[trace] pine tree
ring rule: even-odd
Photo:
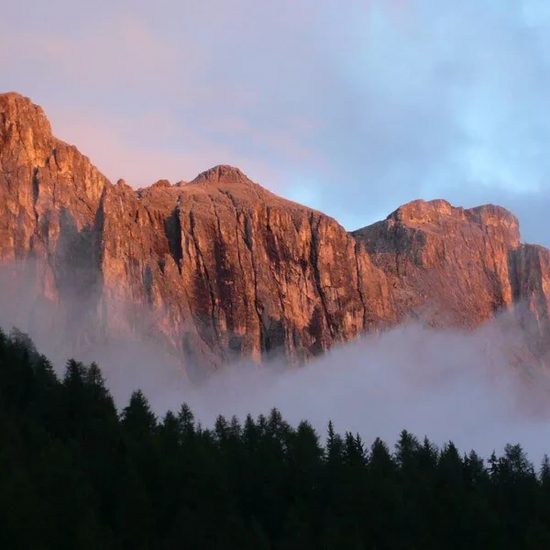
[[[194,416],[191,410],[186,403],[183,403],[178,414],[177,418],[180,436],[182,442],[186,442],[192,439],[195,434],[195,425]]]
[[[128,434],[136,438],[151,436],[156,428],[156,418],[154,414],[151,410],[148,402],[141,390],[138,390],[132,393],[128,406],[124,408],[122,415],[122,424]]]
[[[393,456],[384,442],[376,438],[368,452],[360,436],[347,433],[343,439],[330,422],[324,450],[313,427],[305,421],[293,429],[276,409],[256,420],[249,415],[242,426],[237,418],[219,417],[212,430],[196,424],[190,408],[183,404],[177,416],[168,411],[159,424],[143,393],[137,391],[119,416],[98,366],[69,361],[62,381],[58,380],[48,360],[38,354],[28,337],[16,332],[8,336],[0,330],[0,520],[0,546],[8,548],[229,548],[518,548],[537,549],[550,547],[550,460],[545,456],[538,476],[520,445],[507,445],[500,456],[494,451],[486,464],[474,451],[462,457],[451,441],[439,451],[426,437],[421,444],[412,434],[402,431]]]

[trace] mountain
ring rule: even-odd
[[[259,361],[279,352],[298,362],[366,332],[380,330],[412,317],[436,327],[475,327],[505,310],[529,331],[529,349],[542,360],[550,348],[550,250],[520,243],[518,220],[502,207],[487,205],[471,209],[455,208],[445,201],[415,201],[399,208],[385,220],[351,233],[326,215],[274,195],[231,166],[217,166],[197,176],[192,182],[171,184],[163,179],[144,189],[135,190],[121,180],[112,185],[76,148],[55,138],[43,110],[15,92],[0,95],[0,263],[16,270],[32,264],[33,281],[40,287],[40,297],[64,311],[66,325],[74,327],[75,310],[86,310],[86,323],[80,327],[78,337],[84,341],[139,333],[140,326],[188,365],[216,366],[225,361],[244,357]]]

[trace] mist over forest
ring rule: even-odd
[[[113,337],[87,329],[90,317],[85,302],[76,297],[62,306],[44,298],[30,263],[14,277],[11,269],[0,270],[0,322],[5,331],[15,327],[30,336],[40,351],[50,358],[57,373],[62,376],[68,358],[98,363],[119,409],[123,409],[133,391],[142,390],[149,400],[153,411],[160,416],[186,402],[192,407],[199,421],[210,428],[219,414],[244,418],[247,414],[258,415],[276,406],[291,424],[296,425],[305,418],[322,434],[330,419],[338,430],[358,433],[369,441],[379,436],[392,443],[403,428],[421,437],[427,436],[440,446],[451,439],[463,453],[473,448],[486,458],[493,450],[501,451],[508,442],[520,442],[533,460],[539,461],[548,450],[550,438],[550,375],[524,349],[525,327],[520,327],[513,316],[505,312],[475,330],[430,328],[415,320],[409,320],[394,328],[358,338],[302,365],[292,364],[281,354],[261,365],[248,361],[233,362],[198,379],[189,377],[189,365],[167,351],[149,332],[149,312],[144,306],[137,315],[141,323],[132,335]],[[123,306],[113,305],[125,316],[129,313]],[[91,335],[88,340],[82,340],[82,333]]]
[[[57,377],[48,359],[37,352],[30,338],[17,330],[8,335],[0,331],[0,429],[4,435],[0,449],[0,514],[3,524],[0,535],[1,546],[11,548],[189,548],[402,548],[545,548],[550,542],[547,519],[550,508],[550,463],[546,455],[535,467],[520,444],[510,444],[484,458],[474,451],[463,453],[451,440],[440,446],[401,429],[394,446],[377,437],[368,441],[352,431],[338,433],[331,422],[322,433],[309,422],[289,423],[277,408],[258,416],[232,417],[217,416],[212,425],[204,426],[186,403],[158,418],[143,391],[134,391],[125,405],[116,408],[98,365],[69,360],[62,375]]]

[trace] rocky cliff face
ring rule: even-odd
[[[401,207],[383,221],[352,233],[362,244],[376,266],[386,274],[395,293],[395,304],[398,317],[405,315],[417,316],[436,326],[451,325],[473,327],[490,318],[497,311],[510,305],[514,301],[510,269],[511,253],[519,247],[519,231],[517,219],[503,208],[489,205],[471,209],[455,208],[444,200],[429,201],[415,201]]]
[[[258,359],[271,352],[282,351],[292,357],[301,358],[321,352],[336,341],[342,341],[361,333],[370,302],[379,298],[365,284],[370,269],[374,283],[385,286],[385,278],[365,258],[360,262],[354,261],[356,243],[335,221],[319,213],[277,197],[252,182],[236,168],[219,166],[200,175],[192,182],[174,187],[163,181],[137,192],[120,182],[114,187],[107,187],[99,208],[102,276],[104,291],[119,302],[145,304],[162,314],[162,324],[173,345],[195,359],[205,358],[214,363],[243,355]]]
[[[276,196],[252,181],[236,168],[218,165],[188,183],[159,182],[137,192],[122,181],[111,185],[77,149],[54,138],[43,110],[17,94],[4,94],[0,96],[0,260],[5,263],[32,258],[38,267],[35,273],[46,298],[67,309],[85,303],[89,313],[88,335],[90,339],[121,333],[132,334],[140,324],[188,364],[216,365],[241,356],[259,361],[277,352],[300,361],[367,331],[382,329],[410,316],[436,326],[475,327],[500,311],[523,303],[520,321],[536,327],[538,354],[545,354],[549,335],[550,253],[543,248],[520,244],[517,220],[506,210],[491,205],[467,210],[453,207],[445,201],[416,201],[400,208],[383,221],[350,234],[328,216]]]
[[[534,356],[546,366],[550,365],[550,250],[540,246],[523,244],[510,253],[510,260],[513,298],[517,317],[528,338],[529,347]]]

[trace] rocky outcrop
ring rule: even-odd
[[[435,326],[458,326],[473,327],[490,318],[497,310],[511,305],[513,298],[509,254],[519,246],[519,231],[517,219],[503,208],[489,205],[471,209],[455,208],[444,200],[426,201],[418,200],[403,206],[388,216],[386,220],[354,232],[353,236],[362,244],[376,266],[386,274],[394,291],[396,312],[399,318],[406,315],[418,317]]]
[[[242,356],[259,361],[279,352],[294,360],[302,360],[367,331],[378,330],[412,316],[435,326],[475,327],[499,312],[523,304],[522,322],[536,325],[538,353],[545,353],[549,332],[550,271],[548,250],[520,244],[517,220],[506,210],[490,205],[472,209],[455,208],[445,201],[416,201],[398,209],[383,221],[350,234],[331,217],[276,196],[249,179],[237,168],[217,165],[188,183],[171,184],[165,179],[137,192],[122,180],[113,185],[76,149],[56,139],[42,110],[23,97],[13,93],[0,95],[0,259],[3,263],[32,258],[39,264],[37,275],[46,298],[69,309],[76,303],[87,308],[89,339],[136,333],[139,326],[190,365],[215,365]]]

